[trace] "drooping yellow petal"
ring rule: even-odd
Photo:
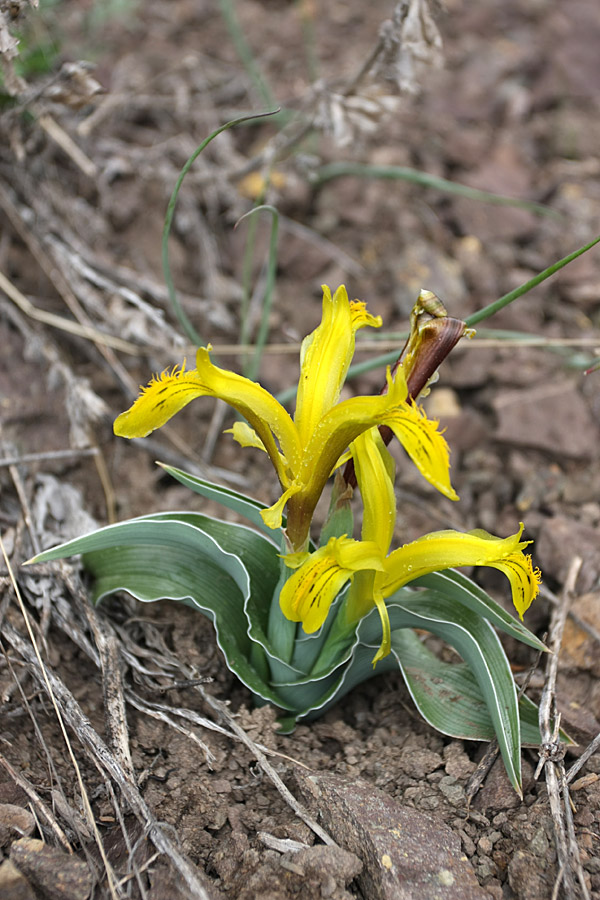
[[[357,479],[363,502],[362,539],[374,541],[378,545],[383,556],[387,554],[393,536],[396,517],[396,505],[394,489],[395,464],[380,435],[378,429],[374,427],[362,433],[351,445]]]
[[[382,628],[382,640],[379,648],[372,661],[374,665],[391,651],[391,630],[388,611],[380,589],[381,580],[386,577],[380,571],[370,570],[361,570],[356,573],[352,582],[345,604],[345,619],[350,624],[358,623],[365,616],[376,606],[380,616]]]
[[[140,395],[130,409],[119,415],[114,424],[114,433],[118,436],[129,438],[139,438],[144,437],[163,425],[195,398],[213,394],[195,370],[185,371],[185,360],[180,369],[176,366],[170,370],[164,370],[160,375],[154,376],[146,387],[142,387]]]
[[[380,646],[372,660],[373,667],[381,659],[388,655],[391,650],[391,629],[388,611],[381,593],[375,591],[373,596],[374,602],[377,607],[381,619],[382,629],[382,640]]]
[[[531,555],[517,551],[501,561],[487,563],[504,573],[509,579],[511,586],[513,603],[521,619],[539,592],[539,587],[541,580],[541,573],[539,569],[533,567]]]
[[[459,499],[451,484],[449,472],[450,467],[448,446],[438,427],[438,422],[428,419],[422,409],[408,403],[404,403],[390,411],[383,423],[390,427],[417,468],[430,484],[450,499],[455,500]],[[400,380],[406,384],[401,366],[396,372],[395,381]]]
[[[302,445],[307,443],[321,419],[337,402],[354,352],[356,331],[364,326],[381,327],[382,319],[369,314],[364,303],[357,301],[349,302],[345,286],[340,286],[332,297],[329,287],[323,285],[322,321],[318,327],[304,339],[301,352],[301,372],[298,386],[295,419]]]
[[[354,573],[366,569],[383,570],[383,565],[377,546],[371,542],[358,542],[343,536],[339,538],[332,537],[327,544],[311,554],[286,582],[280,593],[280,606],[285,616],[292,621],[302,622],[305,633],[312,633],[320,628],[327,616],[331,604],[348,580],[352,579]]]
[[[521,551],[531,542],[520,540],[523,529],[523,524],[516,534],[504,539],[498,538],[483,532],[462,533],[450,530],[431,533],[392,552],[385,561],[386,574],[382,586],[383,597],[387,597],[404,585],[423,575],[448,568],[464,566],[489,566],[497,568],[508,576],[511,584],[513,602],[520,616],[527,609],[539,591],[540,575],[539,570],[533,570],[530,557]]]

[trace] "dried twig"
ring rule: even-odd
[[[104,742],[93,728],[75,698],[62,682],[46,667],[42,668],[32,648],[11,625],[5,623],[1,634],[22,657],[30,672],[43,690],[51,694],[67,724],[72,728],[98,768],[109,776],[118,786],[123,796],[144,827],[150,839],[159,851],[167,855],[192,893],[196,900],[211,900],[201,873],[182,855],[174,843],[155,818],[134,784],[129,778]]]
[[[600,734],[598,734],[590,743],[586,749],[571,767],[566,776],[566,781],[570,784],[581,769],[592,755],[597,752],[600,747]]]
[[[123,681],[118,643],[114,632],[107,627],[105,620],[97,615],[91,604],[86,603],[85,610],[99,653],[102,673],[105,718],[111,747],[123,770],[131,781],[136,781],[130,749]]]
[[[130,394],[135,395],[136,391],[136,386],[123,366],[105,342],[99,339],[98,334],[91,321],[72,290],[67,280],[46,251],[40,241],[23,220],[21,211],[8,191],[0,183],[0,205],[4,211],[15,230],[27,246],[30,252],[42,270],[54,286],[75,318],[81,326],[85,326],[95,333],[95,337],[91,338],[98,349],[115,374]]]
[[[115,900],[119,893],[114,873],[106,855],[104,848],[95,820],[87,791],[85,787],[80,767],[65,727],[65,721],[68,721],[68,709],[61,707],[55,687],[65,687],[52,674],[43,663],[34,635],[30,617],[25,607],[1,538],[0,546],[26,627],[30,643],[28,645],[10,623],[4,623],[1,634],[25,660],[29,668],[48,695],[54,709],[76,777],[87,822],[93,834],[104,865],[111,897]],[[71,695],[73,703],[77,702]]]
[[[303,805],[298,802],[269,763],[265,755],[258,746],[235,721],[225,704],[205,692],[202,686],[198,686],[197,690],[203,695],[206,701],[226,722],[228,726],[248,748],[252,752],[261,768],[269,778],[286,802],[293,810],[325,844],[336,847],[336,841],[316,822]]]
[[[553,820],[559,870],[555,887],[556,894],[561,882],[567,900],[577,900],[576,876],[579,883],[582,896],[587,900],[589,897],[576,840],[571,806],[564,764],[565,746],[560,740],[560,716],[556,713],[555,692],[559,656],[565,624],[576,581],[582,562],[581,558],[575,557],[572,562],[566,578],[560,604],[554,609],[550,626],[549,647],[551,651],[546,665],[546,679],[539,707],[539,717],[542,742],[539,753],[540,759],[535,775],[536,780],[544,768],[551,813]]]
[[[67,449],[9,456],[0,458],[0,467],[25,465],[38,462],[77,458],[84,456],[95,455],[99,453],[98,447],[91,448],[71,449]]]
[[[79,323],[37,307],[0,271],[0,288],[19,309],[31,319],[80,337],[129,353],[139,353],[139,348],[129,342],[117,337],[103,333],[93,326]]]
[[[37,813],[51,830],[58,842],[70,853],[71,847],[69,842],[52,811],[38,794],[34,787],[30,783],[23,775],[15,770],[8,760],[6,760],[0,753],[0,763],[5,769],[15,784],[25,792]]]

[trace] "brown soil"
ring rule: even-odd
[[[533,781],[538,750],[524,750],[524,800],[518,799],[497,763],[467,811],[465,787],[486,747],[441,737],[418,718],[399,675],[376,676],[319,720],[280,737],[272,709],[253,709],[250,695],[228,671],[215,645],[211,624],[192,610],[165,603],[144,607],[115,598],[94,616],[74,568],[48,566],[21,576],[17,568],[37,549],[106,521],[164,509],[218,510],[162,476],[155,459],[197,468],[272,503],[277,489],[266,461],[251,449],[239,453],[210,404],[194,403],[152,441],[130,444],[112,436],[111,422],[150,375],[191,355],[165,291],[159,252],[166,205],[184,160],[218,124],[266,105],[241,64],[217,3],[175,0],[128,4],[100,21],[93,4],[64,0],[39,12],[23,9],[11,27],[59,48],[57,63],[42,77],[26,70],[20,106],[5,107],[0,162],[0,270],[13,287],[0,296],[2,458],[96,446],[98,453],[0,467],[0,528],[43,659],[74,697],[58,699],[68,727],[63,734],[34,658],[18,642],[31,643],[7,570],[3,567],[0,776],[0,843],[7,862],[0,866],[0,897],[25,897],[270,898],[492,897],[543,900],[551,897],[557,876],[554,830],[544,780]],[[344,284],[396,333],[402,331],[420,288],[435,290],[453,316],[466,317],[600,233],[600,25],[595,0],[464,3],[448,0],[436,18],[444,40],[445,68],[419,73],[419,94],[402,93],[380,74],[375,85],[398,101],[391,116],[374,114],[373,133],[355,132],[346,148],[317,133],[279,163],[283,183],[266,197],[282,214],[271,344],[294,344],[319,321],[321,283]],[[441,500],[403,463],[398,480],[400,541],[443,527],[482,528],[506,536],[524,519],[546,587],[525,622],[542,637],[574,556],[584,559],[560,654],[557,699],[563,726],[580,744],[567,752],[568,766],[600,730],[598,669],[600,548],[599,374],[582,377],[600,343],[600,255],[594,250],[494,317],[491,327],[545,337],[544,347],[475,340],[448,358],[427,407],[446,426],[459,505]],[[169,258],[185,311],[204,338],[219,346],[238,342],[247,222],[232,226],[251,207],[237,174],[272,140],[279,126],[263,121],[222,134],[196,162],[179,197]],[[385,0],[320,4],[241,0],[233,5],[263,77],[283,109],[312,109],[307,60],[314,51],[325,84],[347,86],[368,56],[393,5]],[[307,173],[313,165],[344,160],[408,167],[469,186],[546,205],[555,215],[481,202],[403,181],[346,177],[311,186]],[[600,897],[600,755],[595,754],[572,786],[576,839],[590,896]],[[260,381],[274,393],[295,383],[298,357],[275,347],[263,358]],[[47,314],[79,322],[137,346],[136,354],[57,328]],[[129,747],[119,744],[110,686],[110,676],[123,679]],[[99,761],[100,745],[84,735],[84,715],[130,781],[135,797]],[[275,783],[276,774],[333,840],[325,844]],[[83,68],[67,77],[60,64],[92,57],[103,93],[94,94]],[[253,281],[259,280],[268,240],[268,217],[259,223]],[[517,675],[535,662],[526,648],[506,645]],[[361,393],[380,390],[382,370],[352,383]],[[487,572],[480,583],[505,601],[506,583]],[[537,668],[529,692],[537,700],[545,677]],[[241,359],[221,351],[221,363],[239,368]],[[203,447],[212,420],[217,446]],[[302,9],[314,33],[303,40]],[[45,846],[18,837],[44,838]]]

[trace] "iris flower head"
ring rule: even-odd
[[[321,324],[302,342],[299,379],[294,417],[261,385],[233,372],[218,367],[210,360],[209,347],[197,350],[196,369],[173,368],[152,379],[129,410],[115,419],[114,430],[117,435],[130,438],[143,437],[160,427],[196,397],[209,396],[223,400],[245,418],[229,430],[240,445],[259,448],[268,453],[283,491],[277,501],[263,513],[264,522],[273,529],[281,527],[284,508],[287,504],[287,536],[291,550],[297,552],[306,549],[313,513],[327,481],[354,440],[375,426],[388,424],[424,477],[446,496],[457,499],[449,478],[448,448],[435,423],[427,419],[423,412],[408,401],[408,391],[402,368],[398,368],[393,380],[388,370],[386,394],[359,395],[340,401],[340,393],[354,353],[356,332],[363,327],[381,327],[381,318],[370,314],[363,302],[349,300],[345,287],[340,287],[333,293],[324,285]]]

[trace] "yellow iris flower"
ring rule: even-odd
[[[286,563],[297,569],[281,589],[280,604],[286,618],[303,623],[304,631],[311,633],[319,629],[325,620],[332,602],[348,581],[352,583],[344,607],[345,624],[351,626],[359,621],[376,605],[382,621],[382,641],[373,664],[390,652],[390,624],[385,600],[403,586],[421,576],[448,568],[463,566],[489,566],[499,569],[509,578],[514,606],[521,618],[539,591],[540,571],[532,566],[531,557],[522,551],[530,542],[521,540],[523,524],[516,534],[504,539],[479,531],[465,533],[449,530],[430,533],[389,553],[395,523],[395,502],[393,490],[393,462],[375,428],[356,439],[351,447],[364,505],[362,540],[357,541],[347,537],[331,538],[327,545],[312,554],[304,553],[286,559]]]
[[[294,420],[273,396],[258,383],[213,365],[207,348],[198,349],[195,369],[175,368],[153,379],[129,410],[120,415],[114,423],[115,434],[128,438],[143,437],[161,426],[196,397],[210,396],[224,400],[246,419],[246,423],[236,423],[231,430],[235,439],[243,446],[259,447],[268,453],[283,490],[277,502],[263,513],[264,522],[271,528],[281,527],[283,508],[287,504],[287,536],[292,551],[305,550],[314,510],[328,479],[346,450],[362,433],[380,425],[388,425],[425,478],[448,498],[457,499],[449,478],[448,448],[435,423],[428,420],[420,410],[407,402],[407,386],[401,366],[393,379],[388,373],[388,393],[376,396],[358,396],[339,402],[340,393],[354,352],[356,331],[364,326],[379,327],[382,320],[369,314],[364,303],[349,300],[345,287],[340,286],[332,297],[329,287],[323,286],[322,323],[302,342],[301,369]]]

